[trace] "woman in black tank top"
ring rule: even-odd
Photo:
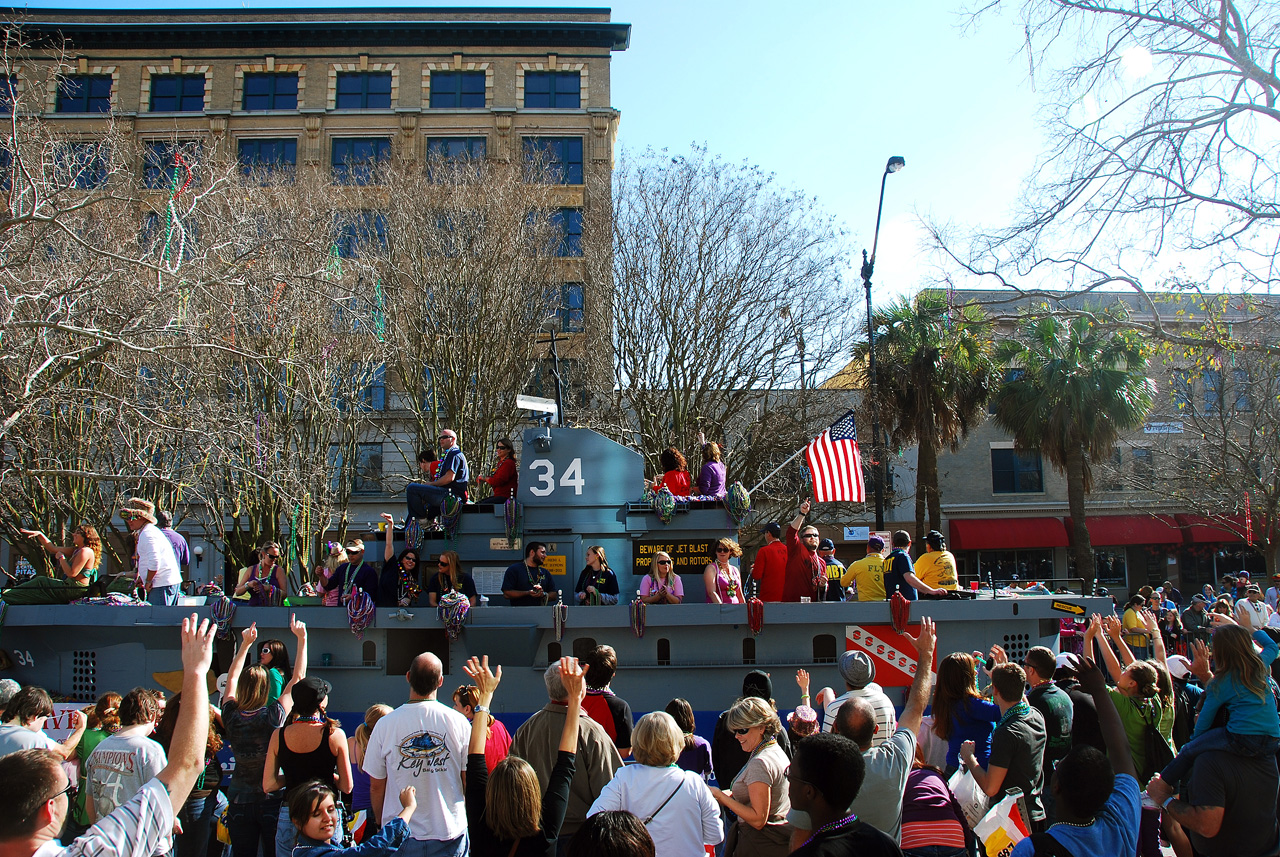
[[[297,829],[288,817],[289,796],[294,788],[313,780],[320,780],[349,795],[353,786],[346,736],[336,722],[326,717],[325,704],[331,687],[327,682],[316,677],[308,677],[293,685],[293,707],[283,726],[272,735],[268,749],[263,776],[263,789],[269,794],[283,788],[286,792],[276,830],[276,857],[289,857],[296,844]],[[340,824],[335,833],[335,844],[340,844],[346,829]]]

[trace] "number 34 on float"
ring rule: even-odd
[[[585,481],[582,475],[582,463],[580,458],[574,458],[559,477],[557,484],[554,462],[542,458],[531,461],[527,468],[536,477],[536,484],[529,486],[529,492],[538,497],[547,497],[555,492],[557,485],[562,488],[572,488],[575,495],[580,496],[583,492]]]

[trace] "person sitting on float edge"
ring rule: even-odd
[[[685,457],[673,446],[662,451],[659,455],[659,460],[664,472],[663,477],[652,484],[655,492],[665,486],[675,497],[686,497],[690,496],[691,480],[690,475]]]
[[[741,604],[745,602],[739,568],[731,563],[731,558],[742,557],[742,548],[730,538],[722,538],[717,541],[714,549],[715,559],[708,564],[704,572],[704,586],[708,602],[720,604]]]
[[[442,453],[434,477],[430,477],[430,464],[433,459],[431,452],[425,449],[418,455],[418,465],[423,475],[429,478],[425,483],[411,483],[405,488],[408,517],[436,521],[441,511],[441,506],[446,496],[452,495],[465,502],[470,478],[467,460],[457,443],[457,435],[452,429],[443,429],[437,439]]]
[[[378,598],[379,574],[372,564],[364,562],[365,545],[362,539],[354,538],[347,541],[345,548],[349,561],[338,566],[328,581],[321,585],[321,589],[327,593],[335,590],[341,593],[340,599],[344,606],[357,588],[364,592],[376,603]]]
[[[797,810],[807,813],[814,826],[814,834],[790,854],[794,857],[878,857],[901,857],[901,851],[892,838],[847,812],[858,795],[865,779],[865,762],[856,744],[841,735],[822,733],[807,738],[797,744],[795,754],[785,774],[790,802]]]
[[[60,757],[43,749],[25,750],[0,759],[0,854],[10,857],[78,857],[82,855],[148,855],[168,852],[175,823],[175,810],[183,806],[203,768],[208,729],[207,675],[211,661],[215,626],[193,615],[182,622],[183,704],[171,743],[168,765],[133,797],[65,848],[55,840],[65,821],[74,795],[74,783],[62,768]]]
[[[663,551],[658,551],[653,556],[649,573],[642,579],[639,598],[645,604],[669,603],[674,604],[681,603],[684,595],[681,577],[673,571],[673,561],[671,556]]]
[[[945,539],[939,531],[931,530],[925,537],[925,552],[914,562],[914,574],[926,586],[937,589],[954,591],[959,589],[955,556],[947,549]]]
[[[247,597],[246,606],[279,606],[287,592],[286,571],[281,563],[282,549],[280,544],[274,541],[267,541],[257,551],[258,562],[242,570],[238,584],[233,593],[233,597]]]
[[[909,533],[903,530],[893,532],[892,540],[893,548],[885,564],[884,585],[887,597],[891,598],[894,592],[899,592],[907,601],[917,600],[920,592],[935,595],[945,595],[945,590],[933,587],[923,582],[916,576],[913,564],[908,553],[912,541]]]
[[[82,525],[72,532],[72,546],[55,546],[42,531],[22,529],[18,532],[38,541],[43,549],[52,554],[62,579],[38,575],[29,580],[5,590],[4,601],[9,604],[66,603],[85,596],[91,584],[97,579],[101,555],[101,540],[95,528],[88,525]]]
[[[698,433],[698,442],[702,451],[703,461],[697,481],[699,495],[723,498],[726,494],[726,467],[721,461],[721,450],[719,445],[714,442],[707,442],[703,432]]]
[[[394,551],[394,516],[389,513],[380,513],[385,526],[384,564],[379,577],[377,606],[390,608],[414,606],[420,591],[418,566],[420,557],[418,551],[411,546],[406,548],[397,556]]]
[[[614,605],[618,603],[620,591],[616,575],[608,565],[604,548],[599,545],[592,545],[587,548],[585,565],[575,587],[575,595],[579,604],[594,605]]]
[[[502,594],[508,599],[510,606],[541,606],[556,600],[558,592],[555,588],[549,572],[543,567],[547,556],[547,548],[544,543],[536,541],[526,543],[524,560],[511,565],[506,569],[502,584]]]
[[[489,477],[479,476],[478,481],[488,484],[493,492],[491,496],[476,501],[476,505],[501,505],[514,496],[518,482],[518,466],[515,460],[513,443],[510,438],[504,437],[496,442],[495,449],[497,458],[493,472]]]
[[[429,606],[436,607],[445,594],[453,591],[460,592],[468,599],[469,604],[473,609],[478,603],[478,592],[473,577],[461,570],[460,559],[456,551],[449,550],[442,552],[436,562],[438,571],[430,577],[426,589]]]

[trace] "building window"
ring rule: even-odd
[[[1025,375],[1025,370],[1021,368],[1008,368],[1004,370],[1002,383],[1005,384],[1021,380]],[[988,415],[994,415],[996,411],[994,396],[988,404]]]
[[[671,651],[670,640],[667,638],[659,638],[657,642],[657,656],[656,660],[658,665],[670,665],[671,661]]]
[[[575,639],[572,643],[571,648],[572,656],[582,661],[593,656],[597,646],[596,639],[591,637],[582,637]]]
[[[332,165],[335,184],[366,185],[376,183],[378,165],[390,160],[391,148],[390,138],[335,138],[332,142]]]
[[[822,634],[812,638],[812,663],[836,663],[837,657],[836,639],[834,635]]]
[[[537,179],[553,184],[576,185],[583,184],[583,139],[579,137],[523,137],[523,147],[527,180]]]
[[[368,381],[361,390],[360,396],[365,410],[378,411],[386,411],[386,372],[384,364],[380,364],[373,368],[368,377]],[[380,455],[382,446],[378,445]],[[379,473],[382,466],[379,462]]]
[[[430,92],[429,107],[435,109],[484,108],[486,104],[485,92],[486,76],[485,71],[432,71],[430,78]]]
[[[200,112],[204,110],[205,78],[204,74],[165,74],[151,76],[150,112]]]
[[[1135,488],[1149,487],[1149,483],[1153,470],[1153,451],[1148,448],[1136,448],[1132,450],[1133,462],[1133,474],[1135,481],[1142,484],[1135,484]]]
[[[200,145],[197,141],[169,142],[159,142],[153,141],[145,143],[144,156],[144,183],[146,188],[154,190],[166,190],[171,189],[176,178],[181,172],[184,182],[186,170],[181,168],[178,162],[179,156],[188,169],[193,170],[200,153]]]
[[[1180,412],[1191,412],[1193,407],[1193,384],[1191,374],[1188,370],[1174,370],[1171,376],[1171,383],[1174,407]]]
[[[102,144],[90,142],[74,142],[59,145],[55,153],[54,172],[55,182],[60,186],[81,189],[92,189],[101,187],[106,184],[108,173],[107,157]]]
[[[1223,404],[1222,378],[1221,372],[1217,370],[1205,370],[1202,374],[1201,378],[1204,390],[1205,413],[1217,413]]]
[[[560,290],[560,300],[557,312],[560,329],[564,332],[581,332],[584,328],[584,291],[582,283],[563,283]]]
[[[754,665],[756,662],[756,642],[754,638],[744,638],[742,642],[742,663],[745,665]]]
[[[267,175],[280,171],[291,172],[297,167],[297,138],[268,139],[256,138],[238,140],[238,154],[242,172],[245,176]]]
[[[574,208],[560,208],[551,215],[550,219],[554,234],[558,236],[556,247],[556,256],[561,258],[578,257],[582,256],[582,210]]]
[[[571,72],[525,72],[525,97],[524,108],[536,108],[576,109],[580,107],[581,83],[581,74],[577,71]]]
[[[381,443],[358,443],[356,451],[356,466],[353,474],[352,493],[357,494],[376,494],[382,492],[383,458],[383,449]]]
[[[110,98],[113,78],[109,75],[71,75],[59,79],[56,106],[56,113],[105,113],[111,110]]]
[[[299,77],[297,72],[279,72],[275,73],[248,73],[244,74],[242,109],[246,111],[297,110],[298,106],[298,87]]]
[[[547,656],[549,665],[558,662],[562,656],[562,648],[560,643],[556,642],[550,642],[548,645],[548,652]]]
[[[335,109],[390,109],[391,102],[392,74],[388,72],[341,72],[337,74]]]
[[[1038,493],[1043,491],[1041,456],[1038,451],[1024,451],[1007,448],[990,449],[993,493]]]
[[[335,219],[335,246],[338,257],[346,259],[356,259],[368,254],[370,247],[385,248],[387,244],[385,215],[381,212],[364,210],[339,214]]]
[[[1234,369],[1232,378],[1234,387],[1234,410],[1238,412],[1252,412],[1252,406],[1249,392],[1249,378],[1248,371],[1244,369]]]
[[[17,100],[19,88],[17,77],[13,75],[6,75],[0,74],[0,114],[7,115],[12,113],[13,107]]]
[[[465,137],[428,137],[427,142],[427,170],[429,179],[433,181],[445,179],[454,174],[454,168],[469,164],[474,165],[473,173],[479,175],[480,165],[487,156],[487,138],[483,136],[467,136]]]

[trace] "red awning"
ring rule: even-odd
[[[1213,519],[1198,515],[1180,514],[1175,516],[1177,522],[1187,533],[1187,541],[1194,544],[1220,542],[1237,543],[1244,542],[1244,520],[1242,515],[1228,516],[1218,519]]]
[[[954,550],[1022,549],[1064,547],[1068,546],[1067,532],[1062,519],[1055,517],[1034,518],[952,519],[949,523],[950,536],[949,547]]]
[[[1133,515],[1129,516],[1109,516],[1087,517],[1086,524],[1092,545],[1103,546],[1182,544],[1184,538],[1173,515]],[[1066,526],[1068,533],[1075,531],[1072,518],[1066,518]]]

